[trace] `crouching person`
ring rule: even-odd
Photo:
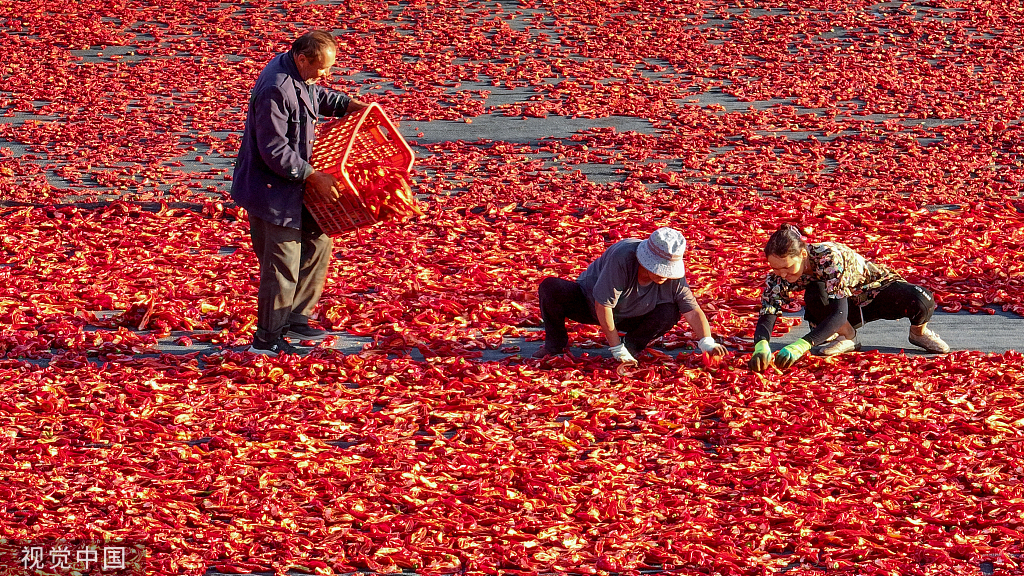
[[[770,238],[764,249],[764,255],[771,269],[767,276],[762,295],[762,302],[754,337],[755,347],[748,367],[755,371],[763,371],[773,362],[779,368],[789,368],[814,347],[819,346],[818,355],[833,356],[859,350],[861,346],[856,329],[869,322],[881,319],[895,320],[905,318],[910,320],[909,342],[931,353],[942,354],[949,352],[949,346],[927,326],[937,305],[928,289],[907,282],[896,272],[886,266],[869,261],[846,245],[834,242],[808,243],[797,227],[785,223]],[[805,319],[812,329],[808,334],[782,349],[772,358],[769,343],[770,336],[783,304],[789,302],[792,292],[805,291]]]
[[[532,356],[537,358],[566,353],[569,338],[564,324],[567,318],[581,323],[600,326],[606,338],[613,357],[623,363],[636,363],[635,357],[647,347],[649,343],[669,331],[681,318],[685,318],[696,336],[700,350],[716,357],[726,354],[726,349],[712,338],[709,324],[685,279],[684,255],[686,242],[682,234],[671,228],[659,228],[646,240],[624,239],[611,246],[574,281],[550,277],[541,282],[539,289],[540,308],[546,332],[545,344]]]

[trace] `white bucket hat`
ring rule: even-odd
[[[686,240],[680,232],[672,228],[664,227],[658,229],[647,239],[641,242],[637,248],[637,257],[641,265],[650,272],[655,275],[673,279],[683,278],[685,274],[685,268],[683,258],[686,247]]]

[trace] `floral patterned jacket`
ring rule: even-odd
[[[762,297],[760,315],[780,315],[782,305],[789,302],[793,291],[806,288],[809,283],[819,281],[825,283],[827,295],[832,299],[849,298],[850,305],[862,306],[872,301],[880,291],[892,283],[904,280],[900,275],[884,265],[874,264],[844,244],[829,242],[808,244],[808,255],[814,265],[814,272],[803,275],[793,284],[773,273],[768,274]]]

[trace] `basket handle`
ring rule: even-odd
[[[375,127],[380,134],[382,138],[382,142],[393,141],[394,137],[386,123],[382,122]]]

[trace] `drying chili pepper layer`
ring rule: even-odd
[[[605,360],[522,364],[476,363],[457,358],[426,361],[318,353],[298,360],[259,360],[231,352],[198,361],[174,356],[94,364],[68,356],[45,367],[7,360],[0,367],[4,413],[2,531],[7,538],[116,537],[143,543],[150,551],[148,574],[203,573],[209,565],[224,570],[416,570],[423,574],[507,570],[631,573],[654,566],[686,573],[756,574],[789,566],[858,574],[967,572],[983,560],[1010,570],[1020,565],[1024,504],[1019,431],[1024,422],[1022,354],[996,356],[961,352],[934,358],[865,354],[852,361],[815,359],[784,375],[754,375],[735,357],[709,372],[695,355],[684,355],[620,378]]]
[[[687,187],[651,192],[641,183],[595,185],[582,178],[539,176],[536,190],[513,188],[480,190],[475,183],[460,197],[435,196],[425,203],[426,214],[401,225],[379,225],[362,231],[364,242],[338,242],[318,320],[336,330],[373,338],[378,349],[401,353],[417,349],[427,356],[454,354],[470,356],[501,347],[503,336],[526,336],[540,323],[535,288],[547,274],[573,278],[609,244],[622,237],[641,237],[651,225],[671,225],[689,232],[688,279],[710,317],[713,329],[733,348],[745,349],[752,334],[764,272],[760,247],[778,223],[799,219],[816,239],[843,241],[933,290],[944,310],[992,311],[988,303],[1016,313],[1024,313],[1023,215],[992,201],[962,206],[958,211],[930,210],[912,200],[895,198],[832,211],[826,200],[805,200],[798,205],[764,197],[713,195],[705,188]],[[8,263],[0,269],[0,317],[6,327],[0,334],[0,353],[11,358],[44,358],[65,353],[135,353],[152,350],[156,340],[177,331],[195,332],[194,338],[232,346],[249,341],[255,321],[255,258],[249,246],[247,226],[235,210],[210,202],[202,211],[168,208],[149,212],[124,203],[93,210],[74,208],[22,208],[5,210],[0,249]],[[681,325],[662,338],[667,348],[690,346],[690,336]],[[581,344],[600,335],[594,330],[580,332]]]
[[[941,0],[900,4],[827,1],[737,4],[723,0],[608,2],[523,1],[515,5],[442,1],[428,5],[395,2],[299,3],[106,2],[88,1],[0,6],[0,40],[7,56],[0,82],[0,104],[15,121],[0,123],[0,137],[22,148],[0,154],[0,198],[37,203],[104,193],[150,200],[223,194],[228,168],[208,161],[235,154],[252,79],[271,55],[286,48],[297,30],[321,27],[337,31],[343,44],[332,85],[382,103],[393,117],[411,121],[468,120],[483,114],[530,117],[553,115],[596,118],[618,115],[648,120],[670,151],[683,167],[655,173],[756,192],[803,192],[820,187],[836,193],[911,193],[946,201],[1018,194],[1022,63],[1016,55],[1024,18],[1015,2]],[[530,90],[527,100],[490,99],[511,89]],[[628,147],[613,150],[629,163],[639,161]],[[730,109],[706,100],[716,95],[731,97]],[[204,160],[192,172],[182,162]]]

